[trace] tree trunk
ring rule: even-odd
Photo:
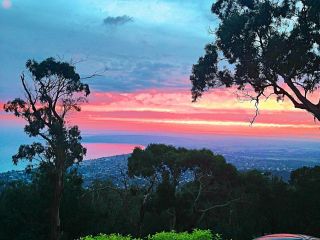
[[[50,240],[60,240],[61,236],[61,231],[60,210],[60,206],[63,193],[64,185],[64,155],[63,151],[59,151],[59,154],[57,154],[57,159],[55,172],[54,177],[54,189],[52,202],[51,211],[51,229]]]
[[[145,212],[146,196],[145,196],[141,204],[139,213],[138,228],[138,232],[139,230],[138,235],[140,237],[142,237],[142,230],[143,224],[145,213]]]
[[[173,208],[172,218],[170,230],[172,231],[176,230],[176,207]]]

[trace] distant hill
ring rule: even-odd
[[[78,169],[79,173],[83,176],[84,181],[84,185],[87,186],[95,180],[105,180],[109,179],[115,182],[121,175],[121,171],[126,171],[127,167],[127,161],[129,154],[124,155],[120,155],[109,157],[105,157],[97,159],[88,160],[81,162]],[[11,181],[22,180],[27,182],[31,182],[31,175],[26,173],[25,171],[14,171],[7,171],[9,172],[0,173],[0,181],[8,182]]]
[[[83,177],[85,186],[89,185],[89,184],[95,180],[104,180],[109,179],[116,183],[118,182],[121,177],[121,174],[127,170],[127,161],[130,154],[123,155],[119,155],[110,157],[106,157],[90,160],[82,161],[79,167],[79,172]]]
[[[87,186],[95,180],[110,180],[114,182],[119,185],[121,185],[120,181],[121,179],[122,173],[126,172],[127,168],[127,161],[130,154],[126,154],[124,155],[120,155],[109,157],[105,157],[96,159],[88,160],[81,162],[79,168],[79,173],[83,176],[84,182],[84,186]],[[233,164],[241,171],[246,171],[250,170],[255,169],[259,170],[263,172],[267,172],[273,175],[281,177],[283,180],[288,181],[290,176],[290,172],[293,170],[303,166],[307,166],[311,167],[317,164],[312,162],[296,161],[274,160],[261,160],[259,161],[252,159],[249,161],[245,161],[235,158],[234,157],[234,161],[228,161]],[[0,173],[0,181],[5,181],[5,182],[17,180],[31,181],[30,175],[27,174],[23,171],[8,171],[10,172]]]

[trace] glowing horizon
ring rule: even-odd
[[[78,124],[83,133],[101,133],[111,131],[124,131],[129,133],[172,134],[172,133],[183,134],[216,134],[263,137],[274,136],[289,137],[293,136],[301,138],[319,138],[319,124],[315,122],[310,114],[304,111],[294,108],[289,101],[279,102],[271,98],[266,101],[261,103],[259,107],[259,114],[252,125],[250,123],[255,113],[254,103],[247,101],[242,102],[237,99],[232,90],[224,89],[213,90],[205,95],[197,103],[192,103],[190,91],[184,90],[177,90],[151,89],[129,93],[113,92],[97,92],[93,91],[88,103],[84,104],[80,113],[73,113],[68,119],[69,124]],[[9,114],[5,114],[2,109],[0,113],[0,120],[5,123],[22,127],[23,125],[22,121]]]

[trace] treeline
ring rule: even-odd
[[[88,235],[116,233],[141,237],[158,232],[174,230],[180,232],[195,229],[208,229],[221,234],[226,239],[249,239],[266,233],[287,232],[320,235],[320,206],[319,202],[320,194],[320,167],[308,168],[302,168],[292,172],[290,181],[287,183],[278,178],[256,171],[240,172],[220,155],[216,155],[208,150],[191,150],[158,144],[151,144],[144,150],[136,148],[128,160],[128,171],[123,173],[119,181],[122,185],[116,185],[109,181],[96,181],[88,188],[82,188],[82,179],[75,169],[69,170],[64,179],[64,190],[60,212],[62,232],[62,239],[74,239]],[[47,239],[50,228],[49,216],[50,212],[50,202],[53,192],[49,173],[44,168],[40,168],[33,176],[33,183],[15,182],[1,184],[0,201],[0,239],[38,239]]]

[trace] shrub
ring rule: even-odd
[[[169,232],[162,232],[151,235],[148,236],[147,240],[222,240],[221,236],[219,234],[215,234],[213,235],[210,230],[195,230],[191,233],[183,232],[179,233],[173,232],[175,231]],[[92,236],[88,236],[80,239],[83,240],[140,240],[131,238],[131,236],[123,236],[119,234],[113,234],[109,235],[101,234],[99,235],[94,237]]]
[[[87,236],[83,238],[80,239],[83,240],[139,240],[137,239],[132,239],[131,236],[123,236],[119,234],[113,234],[109,235],[103,234],[101,234],[97,236],[92,237],[94,236]]]
[[[155,235],[151,236],[148,237],[148,240],[221,240],[221,239],[220,235],[217,234],[213,235],[210,230],[195,230],[191,233],[183,232],[182,233],[170,232],[166,232],[156,233]]]

